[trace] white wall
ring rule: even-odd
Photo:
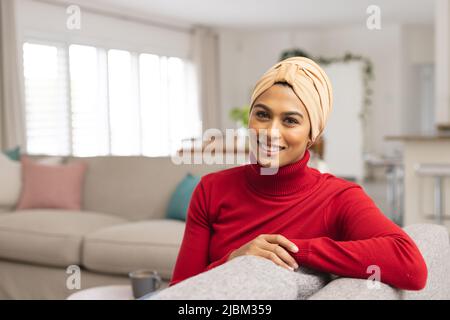
[[[435,53],[436,69],[435,79],[436,87],[435,95],[436,99],[435,104],[435,115],[436,125],[441,125],[446,127],[450,127],[450,2],[447,0],[435,0],[435,41],[436,49]]]
[[[405,134],[430,133],[430,128],[434,127],[434,96],[432,96],[428,110],[422,110],[421,98],[420,76],[424,66],[430,67],[434,66],[434,30],[433,26],[424,26],[406,25],[402,27],[402,77],[403,113],[402,132]],[[433,86],[434,79],[432,73],[429,85]]]
[[[429,26],[424,28],[427,30],[403,41],[404,34],[402,26],[397,24],[383,24],[381,30],[368,30],[364,25],[294,30],[264,31],[220,30],[220,53],[222,124],[223,128],[235,126],[228,118],[228,112],[230,108],[248,103],[253,86],[261,74],[278,61],[280,53],[285,49],[293,47],[299,47],[314,56],[321,55],[327,57],[341,56],[348,51],[354,54],[359,54],[370,58],[374,64],[375,78],[373,85],[374,94],[372,98],[373,103],[368,126],[369,136],[367,150],[381,154],[391,154],[400,147],[398,143],[390,141],[385,141],[384,136],[401,134],[404,130],[403,113],[405,94],[403,70],[405,66],[402,61],[406,51],[405,47],[407,43],[413,42],[412,48],[416,48],[422,40],[429,44]],[[432,60],[432,52],[428,48],[415,52],[410,59],[417,60]],[[422,30],[418,25],[415,30]]]
[[[410,131],[411,124],[417,123],[417,113],[411,112],[413,97],[411,90],[417,83],[410,83],[412,66],[422,63],[433,63],[434,57],[433,26],[402,26],[398,24],[383,24],[381,30],[370,31],[363,24],[335,27],[309,28],[282,30],[254,30],[218,29],[219,39],[219,50],[220,122],[223,129],[236,126],[228,117],[229,110],[233,107],[248,104],[254,84],[264,71],[278,61],[281,52],[287,48],[298,47],[304,49],[312,55],[330,57],[343,55],[347,51],[369,57],[374,62],[375,78],[373,85],[372,110],[368,127],[369,137],[367,150],[380,154],[391,154],[400,147],[396,142],[385,141],[384,136],[401,134]],[[30,0],[18,0],[19,37],[50,38],[54,41],[101,45],[108,48],[118,47],[134,51],[144,51],[157,54],[191,58],[192,54],[192,33],[188,28],[183,32],[122,20],[118,23],[117,19],[82,11],[82,30],[70,30],[66,28],[66,20],[68,16],[63,6],[54,6]]]

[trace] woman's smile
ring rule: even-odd
[[[268,144],[261,142],[258,139],[257,144],[258,142],[258,147],[269,156],[275,155],[281,152],[287,148],[284,146],[273,144]]]

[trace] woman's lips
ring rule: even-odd
[[[274,155],[286,149],[286,147],[277,145],[269,145],[262,143],[261,144],[259,140],[257,140],[259,148],[266,153],[267,153],[268,156]]]

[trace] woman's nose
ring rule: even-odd
[[[268,134],[273,137],[278,138],[280,137],[281,127],[282,127],[280,121],[276,120],[272,121],[270,128],[269,126]]]
[[[276,121],[272,121],[266,128],[265,127],[261,133],[260,131],[261,136],[267,141],[264,142],[271,143],[275,143],[280,140],[281,135],[280,130],[280,128]]]

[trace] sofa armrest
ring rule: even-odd
[[[267,259],[255,256],[240,256],[212,269],[182,281],[151,296],[149,300],[268,300],[290,300],[305,299],[324,286],[329,279],[327,275],[315,272],[301,267],[295,272],[284,269]]]
[[[427,282],[425,288],[419,291],[414,291],[402,290],[402,299],[408,300],[417,299],[450,299],[450,251],[449,234],[447,228],[443,226],[435,224],[412,224],[403,229],[415,242],[422,254],[426,263],[428,272]]]
[[[427,283],[424,289],[416,291],[404,290],[399,290],[385,284],[381,283],[379,289],[370,289],[367,284],[367,279],[339,278],[330,282],[330,283],[318,292],[311,296],[309,299],[401,299],[405,300],[416,299],[450,299],[450,271],[450,254],[449,235],[447,229],[443,226],[432,224],[415,224],[404,227],[404,230],[415,242],[422,254],[427,265],[428,273]]]
[[[352,278],[338,278],[329,283],[323,288],[308,298],[310,300],[397,300],[401,299],[400,290],[394,288],[384,283],[376,283],[380,286],[370,286],[369,280]]]
[[[226,300],[240,299],[245,300],[257,300],[261,299],[274,300],[280,299],[284,300],[305,299],[317,300],[322,299],[384,299],[388,300],[405,299],[450,299],[450,255],[449,236],[447,230],[441,226],[430,224],[419,224],[409,226],[404,229],[416,243],[424,257],[428,268],[428,278],[426,287],[419,291],[409,291],[396,289],[382,282],[372,288],[366,279],[338,278],[330,282],[330,276],[300,267],[296,272],[289,271],[264,258],[253,256],[244,256],[236,258],[215,268],[185,280],[150,297],[153,300],[171,299],[176,300],[213,300],[217,299]]]

